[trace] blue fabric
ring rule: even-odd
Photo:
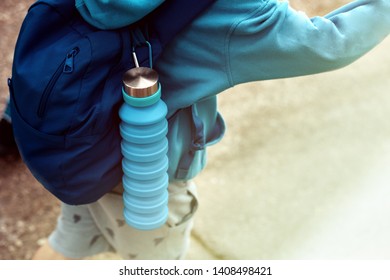
[[[106,1],[76,0],[75,3],[78,10],[85,20],[91,24],[101,29],[116,29],[133,23],[139,20],[152,11],[164,2],[164,0],[144,1],[141,0],[133,1],[124,0]],[[111,14],[112,8],[116,11],[114,16]],[[107,20],[108,17],[112,20]]]
[[[304,13],[295,11],[287,3],[276,0],[217,0],[211,7],[168,44],[162,56],[155,65],[163,88],[162,96],[169,108],[169,172],[171,179],[188,179],[197,175],[206,163],[206,148],[191,149],[194,138],[201,139],[205,147],[220,140],[224,132],[224,123],[217,111],[217,94],[235,85],[248,82],[306,75],[337,69],[351,63],[373,48],[390,33],[390,0],[358,0],[338,9],[323,17],[308,18]],[[38,139],[49,137],[49,145],[37,148],[35,153],[27,154],[30,159],[43,154],[54,159],[59,158],[54,152],[58,141],[63,141],[63,137],[55,134],[59,131],[70,131],[75,139],[66,138],[64,149],[73,141],[80,141],[95,145],[106,155],[118,150],[113,146],[107,151],[104,145],[93,142],[89,136],[94,135],[94,130],[84,131],[88,134],[81,133],[83,127],[73,125],[88,123],[90,115],[103,113],[99,107],[87,106],[90,110],[83,113],[74,111],[76,120],[70,122],[71,126],[53,126],[47,127],[45,123],[40,124],[45,134],[35,132],[36,128],[30,127],[31,134]],[[133,23],[137,19],[130,14],[134,9],[133,1],[119,1],[122,6],[119,12],[116,0],[89,0],[99,6],[104,2],[104,12],[95,19],[108,28],[114,28]],[[31,98],[30,94],[35,89],[23,84],[17,91],[26,93],[26,97],[15,103],[15,112],[35,113],[37,98]],[[41,106],[43,112],[60,123],[65,116],[58,113],[45,106]],[[32,72],[20,73],[33,79],[42,80],[42,73],[34,68]],[[182,162],[190,162],[190,167],[178,178],[176,173]],[[26,122],[29,127],[38,117],[20,119],[20,132]],[[97,118],[95,125],[87,127],[96,129],[108,127],[101,118]],[[81,80],[84,86],[88,86],[88,79],[94,73],[87,71]],[[24,70],[32,67],[22,55],[19,62],[25,64]],[[53,61],[52,55],[47,55],[48,61],[42,60],[42,67]],[[104,136],[115,138],[117,132],[109,130]],[[48,27],[55,36],[57,31],[56,26],[47,27],[46,22],[42,30]],[[99,168],[92,165],[88,172],[100,172]],[[60,165],[56,168],[67,170],[73,166]],[[32,44],[25,44],[25,51],[32,52],[35,48],[27,49]],[[71,177],[61,175],[54,179],[63,180]],[[28,139],[21,131],[19,141]],[[33,43],[39,45],[39,39],[31,37]],[[197,128],[202,126],[202,130],[193,130],[194,120]],[[88,151],[80,151],[80,156],[86,156]],[[202,137],[196,137],[199,131],[203,132]],[[88,15],[94,17],[93,12],[89,9]],[[64,33],[57,39],[69,36]],[[79,10],[84,9],[82,5],[78,5]],[[50,77],[43,76],[48,82]],[[62,60],[58,56],[53,60]],[[196,111],[196,120],[192,113]],[[17,108],[22,103],[24,108]],[[148,1],[140,0],[140,4]],[[114,130],[116,126],[108,126]],[[58,103],[62,102],[59,96]]]
[[[193,22],[190,27],[173,41],[165,51],[157,66],[164,89],[164,98],[173,112],[177,108],[186,107],[198,100],[204,100],[238,84],[249,82],[313,74],[336,69],[348,65],[369,51],[388,35],[390,30],[390,0],[358,0],[324,17],[307,17],[304,13],[295,11],[287,3],[274,0],[218,0],[207,12]]]
[[[323,17],[308,18],[304,13],[295,11],[287,3],[274,0],[218,0],[215,4],[197,19],[168,46],[156,66],[164,92],[163,97],[171,113],[198,101],[198,115],[202,120],[205,127],[216,127],[216,132],[223,125],[217,116],[217,95],[230,87],[247,82],[308,75],[332,70],[346,66],[365,54],[383,40],[390,33],[390,0],[363,0],[355,1]],[[191,133],[189,123],[179,122],[172,124],[172,130],[178,131],[173,140],[183,144]],[[181,158],[188,152],[188,148],[181,145],[175,145],[170,148],[170,168],[174,170],[179,164]],[[194,160],[189,173],[194,176],[204,168],[206,161],[206,150],[199,150],[196,156],[199,160]],[[224,129],[220,129],[221,133],[219,138],[223,136]],[[244,92],[241,98],[245,98]]]
[[[66,18],[71,18],[74,7],[70,1],[48,1],[53,7],[39,1],[30,9],[20,33],[15,50],[12,75],[11,94],[11,111],[15,138],[22,157],[33,174],[47,189],[64,202],[70,204],[90,203],[99,198],[120,181],[121,173],[120,162],[121,158],[118,125],[119,120],[115,110],[121,100],[121,74],[127,69],[131,56],[123,51],[130,48],[130,40],[128,32],[99,32],[94,27],[83,24],[80,17],[72,21],[73,26],[67,24]]]
[[[22,157],[34,176],[52,193],[67,204],[84,204],[94,202],[118,184],[122,177],[119,123],[118,109],[122,102],[122,76],[126,70],[135,67],[131,54],[134,46],[141,66],[149,65],[149,47],[139,36],[136,44],[132,45],[131,30],[127,27],[114,30],[101,30],[87,23],[78,15],[73,1],[65,0],[42,0],[36,2],[29,10],[20,32],[15,50],[12,75],[9,86],[11,95],[11,111],[15,138]],[[211,4],[212,0],[205,0],[187,10],[183,1],[169,1],[166,5],[176,8],[182,6],[181,13],[175,20],[178,27],[173,30],[162,23],[153,26],[153,17],[148,19],[153,27],[148,39],[152,46],[154,59],[158,58],[163,47],[176,34],[166,34],[166,32],[178,32],[205,8],[205,3]],[[162,11],[155,15],[156,19],[166,14]]]
[[[199,118],[204,124],[206,138],[213,138],[212,144],[216,142],[223,136],[224,127],[222,118],[217,114],[216,95],[235,85],[248,82],[307,75],[333,70],[348,65],[369,51],[390,33],[390,0],[356,0],[325,16],[309,18],[306,14],[297,11],[290,7],[288,2],[275,0],[218,0],[210,8],[197,19],[169,45],[156,65],[163,88],[163,99],[167,103],[170,115],[175,117],[170,123],[169,140],[176,143],[169,148],[170,170],[173,175],[190,151],[193,133],[191,127],[192,120],[187,110],[183,110],[196,103]],[[190,167],[186,172],[188,179],[197,175],[206,165],[206,149],[197,150]],[[118,12],[115,5],[116,0],[89,0],[93,2],[106,2],[106,18],[99,18],[102,22],[116,26],[120,23],[112,16]],[[131,0],[121,8],[123,14],[131,14]],[[129,23],[133,20],[129,15]]]

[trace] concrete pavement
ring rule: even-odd
[[[249,84],[232,89],[220,95],[220,109],[228,125],[227,134],[221,143],[209,149],[209,162],[207,168],[196,180],[199,189],[200,205],[196,218],[191,248],[187,259],[390,259],[390,126],[390,38],[370,53],[347,68],[319,75]]]

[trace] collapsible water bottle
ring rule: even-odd
[[[121,146],[123,158],[122,162],[124,191],[123,195],[124,207],[124,217],[127,224],[141,230],[152,230],[165,224],[168,214],[168,177],[167,173],[168,165],[167,153],[168,149],[168,142],[166,136],[168,129],[168,124],[166,119],[167,107],[161,99],[161,90],[158,80],[158,73],[151,68],[137,67],[126,72],[123,77],[123,97],[125,102],[120,109],[119,114],[121,119],[120,130],[122,138]]]

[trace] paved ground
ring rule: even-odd
[[[390,108],[389,81],[390,67],[389,39],[367,56],[349,67],[335,72],[301,78],[255,83],[238,87],[220,95],[220,108],[228,125],[227,135],[220,144],[210,149],[209,163],[206,171],[197,178],[201,200],[201,205],[196,219],[189,259],[249,259],[390,258],[390,207],[388,203],[390,178],[390,127],[388,123]],[[53,228],[58,211],[58,203],[35,180],[20,160],[10,157],[0,160],[0,259],[29,259],[38,245]],[[19,1],[3,0],[0,4],[0,81],[6,81],[12,59],[12,49],[23,13],[31,1]],[[297,0],[292,3],[313,13],[335,4],[335,0],[309,4]],[[0,102],[4,105],[7,94],[5,83],[0,83]],[[115,258],[115,255],[103,255],[98,258]]]
[[[193,235],[195,248],[191,257],[197,258],[198,254],[203,257],[230,259],[348,259],[390,258],[390,187],[390,112],[390,42],[389,38],[371,53],[349,67],[335,72],[295,79],[257,83],[236,88],[223,94],[220,99],[220,109],[224,113],[229,129],[222,143],[210,149],[210,156],[208,168],[197,181],[202,202]]]

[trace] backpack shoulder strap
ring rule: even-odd
[[[39,0],[30,6],[29,10],[30,10],[34,7],[39,4],[45,4],[49,5],[53,8],[66,19],[70,19],[74,16],[76,12],[75,7],[75,1],[73,0]]]
[[[217,0],[167,0],[154,12],[148,18],[150,28],[151,26],[151,31],[154,32],[157,37],[161,43],[163,48],[166,45],[180,32],[198,16]]]

